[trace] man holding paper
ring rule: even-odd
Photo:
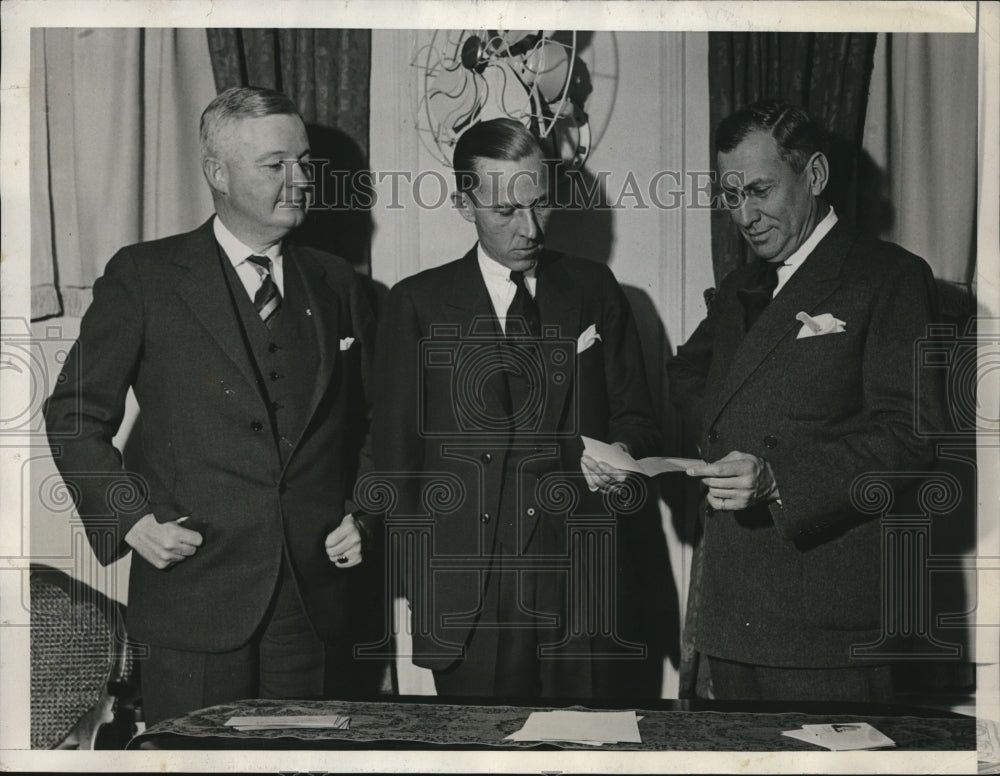
[[[880,525],[852,507],[852,482],[867,472],[923,471],[933,460],[932,446],[915,434],[915,412],[937,412],[937,405],[919,406],[914,391],[914,351],[935,311],[933,278],[925,262],[895,245],[861,237],[843,224],[822,197],[829,178],[825,133],[803,110],[775,100],[748,106],[722,122],[716,132],[720,178],[732,217],[757,259],[725,277],[707,316],[668,367],[672,397],[697,435],[705,463],[687,471],[707,486],[702,597],[695,642],[700,652],[708,657],[716,698],[887,701],[891,696],[890,667],[852,659],[851,646],[877,641],[881,631]]]
[[[384,307],[377,351],[373,447],[377,474],[390,484],[394,500],[387,519],[392,530],[404,531],[399,543],[416,549],[405,558],[404,589],[413,612],[414,663],[433,670],[439,695],[585,697],[612,691],[595,674],[588,625],[572,621],[586,607],[614,617],[614,600],[590,600],[610,593],[593,585],[617,571],[596,563],[570,566],[569,524],[609,515],[610,492],[627,474],[582,454],[581,433],[641,456],[657,450],[659,435],[652,417],[639,341],[628,303],[610,271],[603,265],[546,251],[543,244],[549,212],[547,172],[538,140],[516,120],[500,119],[477,123],[460,137],[454,153],[459,214],[475,226],[478,242],[464,257],[405,279],[393,288]]]

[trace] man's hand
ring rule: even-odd
[[[331,561],[339,568],[349,568],[359,565],[362,561],[362,539],[357,525],[352,514],[347,514],[343,519],[340,525],[327,536],[325,543],[326,552]]]
[[[125,537],[125,541],[148,562],[158,569],[164,570],[194,554],[203,541],[200,533],[183,527],[181,523],[188,519],[186,516],[170,522],[159,523],[152,513],[148,513],[135,523]]]
[[[781,498],[769,462],[750,454],[734,451],[715,463],[699,465],[688,469],[686,473],[690,476],[701,478],[703,482],[708,488],[708,502],[714,509],[725,510],[742,510],[761,502]]]
[[[615,468],[604,462],[599,462],[587,454],[583,454],[581,458],[581,469],[590,491],[600,491],[605,493],[624,482],[629,472]],[[616,442],[612,444],[628,453],[628,448],[624,443]]]

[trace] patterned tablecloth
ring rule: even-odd
[[[286,701],[256,699],[214,706],[153,725],[130,743],[129,748],[180,746],[184,748],[252,748],[341,747],[362,748],[481,747],[528,748],[540,746],[536,743],[503,741],[506,736],[521,728],[533,708],[521,707],[379,702]],[[781,731],[798,728],[804,724],[866,721],[896,741],[896,750],[976,750],[975,719],[968,717],[944,717],[813,715],[798,712],[772,713],[643,710],[636,707],[642,744],[613,744],[614,750],[661,751],[817,751],[818,747],[781,735]],[[350,730],[312,729],[282,729],[242,732],[226,727],[224,723],[233,716],[339,714],[350,717]],[[545,745],[581,749],[593,748],[586,745],[566,743]]]

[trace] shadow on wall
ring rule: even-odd
[[[316,173],[314,203],[304,224],[292,234],[291,239],[297,244],[309,246],[344,258],[358,271],[376,316],[389,290],[387,286],[371,278],[370,249],[375,230],[371,209],[375,201],[371,170],[365,153],[354,139],[338,128],[309,123],[307,131]]]

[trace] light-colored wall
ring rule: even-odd
[[[707,141],[708,127],[707,33],[595,33],[580,36],[586,43],[580,54],[590,69],[594,88],[586,107],[600,136],[586,166],[591,172],[605,171],[610,201],[617,201],[631,174],[647,207],[638,207],[635,198],[622,197],[623,208],[564,217],[561,227],[555,215],[547,236],[549,245],[608,263],[629,297],[640,330],[651,389],[663,417],[669,452],[678,452],[677,430],[670,421],[664,367],[675,347],[687,338],[704,315],[703,290],[712,285],[708,210],[687,207],[659,208],[647,194],[658,171],[677,171],[686,184],[686,172],[709,170]],[[372,170],[428,171],[424,200],[437,198],[437,188],[428,182],[451,173],[421,142],[415,123],[423,71],[412,65],[415,54],[430,41],[431,31],[374,30],[370,159]],[[462,256],[475,241],[475,230],[447,205],[436,209],[419,208],[403,186],[394,202],[387,181],[379,190],[379,201],[373,213],[375,232],[372,250],[372,277],[388,286],[415,272]],[[674,589],[646,590],[648,596],[675,596],[675,610],[684,613],[691,549],[682,539],[686,518],[661,501],[661,521]],[[399,672],[403,691],[428,692],[433,683],[427,675],[403,663]],[[660,693],[665,697],[677,696],[677,671],[667,664]],[[671,203],[672,178],[660,178],[659,202]],[[679,623],[665,624],[668,633],[677,634]]]

